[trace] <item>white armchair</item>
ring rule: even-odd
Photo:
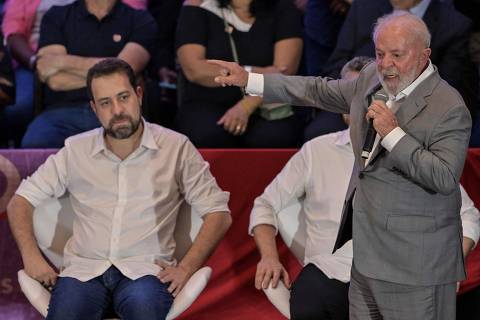
[[[58,268],[62,265],[63,255],[63,249],[72,232],[73,216],[73,212],[67,195],[57,199],[51,199],[44,202],[36,208],[33,216],[34,222],[34,231],[40,248],[47,258]],[[175,298],[170,310],[166,318],[168,320],[176,318],[192,304],[205,287],[211,275],[212,269],[207,266],[196,271]],[[175,232],[175,237],[177,244],[175,253],[175,257],[179,260],[183,257],[191,245],[202,224],[202,220],[188,205],[184,204],[181,208],[178,217]],[[33,306],[45,317],[50,299],[50,292],[46,289],[37,281],[27,275],[23,269],[18,272],[18,280],[22,291]]]
[[[301,217],[305,216],[300,212],[303,210],[300,202],[294,202],[279,213],[277,217],[279,232],[284,242],[299,261],[302,266],[303,264],[305,252],[306,234],[306,229],[305,220]],[[282,281],[280,281],[275,289],[270,285],[268,288],[263,290],[269,300],[280,312],[284,316],[288,319],[290,319],[290,306],[289,302],[290,298],[290,291],[285,286]]]

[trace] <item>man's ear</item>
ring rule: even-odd
[[[143,93],[144,95],[143,88],[141,86],[137,86],[135,90],[137,96],[140,102],[140,105],[143,98]]]
[[[96,110],[96,106],[94,101],[92,100],[90,100],[90,106],[92,110],[95,114],[97,113]]]
[[[430,57],[431,53],[431,48],[427,48],[423,49],[422,55],[422,59],[424,59],[424,62],[427,63]]]

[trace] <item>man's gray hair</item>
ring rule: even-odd
[[[357,56],[359,57],[355,57],[346,63],[342,68],[340,74],[342,79],[343,78],[344,78],[347,73],[350,72],[360,72],[364,66],[371,62],[375,61],[375,59],[371,57],[363,56]]]
[[[402,11],[398,11],[393,13],[385,15],[379,18],[375,24],[372,36],[375,43],[379,31],[383,26],[396,20],[399,20],[407,25],[408,30],[413,36],[415,38],[425,44],[425,48],[429,48],[431,40],[431,35],[425,22],[420,18],[410,13]]]

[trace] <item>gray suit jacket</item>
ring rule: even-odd
[[[288,77],[280,75],[265,75],[264,98],[267,102],[288,102],[294,105],[313,106],[339,113],[351,113],[351,137],[355,158],[354,169],[346,197],[346,202],[335,250],[353,235],[354,263],[358,271],[368,277],[391,282],[412,285],[432,285],[456,282],[465,278],[462,248],[462,227],[459,213],[461,202],[459,182],[465,159],[471,128],[471,119],[467,108],[458,92],[441,79],[437,70],[418,86],[406,99],[396,113],[399,126],[407,133],[390,153],[380,146],[375,151],[368,165],[364,167],[361,155],[367,124],[365,116],[368,105],[368,97],[380,87],[373,63],[364,68],[357,80],[351,81],[309,77]],[[353,229],[350,203],[354,193],[353,216]]]

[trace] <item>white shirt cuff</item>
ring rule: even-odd
[[[263,74],[253,73],[250,72],[248,75],[248,80],[247,85],[245,89],[247,94],[253,96],[261,96],[263,95],[264,85],[264,79]]]
[[[395,146],[402,137],[406,135],[406,133],[399,127],[397,127],[394,129],[382,139],[381,144],[384,148],[391,152]]]
[[[474,242],[474,246],[472,249],[476,246],[479,239],[479,236],[478,227],[475,223],[468,221],[462,220],[463,234],[463,236],[472,239]]]

